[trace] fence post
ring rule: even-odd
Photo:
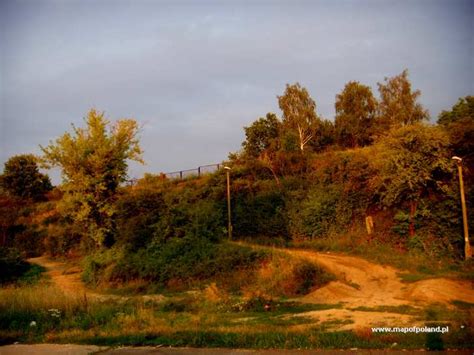
[[[201,168],[199,165],[198,170],[198,177],[200,177],[200,171],[201,173],[200,168]]]
[[[181,170],[180,172],[180,177],[181,181],[183,177],[183,173]]]

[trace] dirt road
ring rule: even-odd
[[[317,323],[330,325],[333,330],[349,330],[383,326],[394,327],[418,326],[424,324],[424,320],[410,313],[407,309],[421,310],[431,304],[442,304],[446,307],[453,307],[451,301],[460,301],[474,303],[474,290],[473,283],[468,281],[452,280],[445,278],[436,278],[410,283],[404,283],[398,275],[403,271],[392,267],[376,264],[359,257],[303,250],[275,248],[276,250],[307,259],[323,267],[338,277],[337,279],[297,300],[304,303],[324,304],[341,304],[342,308],[308,312],[297,316],[311,316]],[[264,248],[264,247],[248,245],[255,248]]]
[[[403,283],[398,275],[403,271],[394,268],[373,263],[359,257],[321,253],[299,250],[286,250],[284,251],[313,261],[335,274],[339,280],[332,282],[324,287],[319,289],[303,298],[304,302],[327,303],[335,303],[344,302],[347,306],[356,307],[396,306],[403,305],[419,306],[433,303],[449,303],[455,300],[474,303],[474,289],[472,283],[467,281],[452,280],[444,278],[437,278],[410,283]]]
[[[81,270],[78,266],[59,261],[53,260],[45,256],[27,259],[31,263],[38,264],[46,269],[46,275],[50,277],[51,281],[61,290],[67,295],[78,297],[82,297],[85,295],[89,298],[101,302],[112,300],[122,302],[132,298],[140,298],[144,300],[162,301],[165,297],[161,295],[128,296],[122,296],[100,293],[86,287],[81,279]]]

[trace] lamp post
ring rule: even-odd
[[[231,214],[231,210],[230,191],[230,172],[231,168],[227,166],[225,166],[224,169],[226,170],[227,184],[227,200],[228,220],[228,236],[229,240],[232,240],[232,231]]]
[[[465,198],[463,182],[462,163],[462,158],[455,156],[451,158],[456,161],[458,169],[459,180],[460,188],[461,202],[462,206],[463,224],[464,235],[465,247],[465,259],[468,259],[472,257],[472,254],[469,239],[468,225],[467,216],[467,212]]]

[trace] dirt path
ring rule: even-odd
[[[409,306],[413,310],[419,309],[421,314],[424,307],[434,303],[443,304],[447,307],[453,307],[451,302],[455,300],[474,303],[474,288],[472,282],[440,278],[436,278],[410,283],[404,283],[398,275],[403,271],[392,267],[376,264],[359,257],[328,253],[322,253],[305,250],[274,248],[276,250],[287,253],[293,256],[305,258],[318,264],[337,276],[338,281],[333,281],[299,299],[300,302],[319,304],[342,304],[342,308],[308,312],[298,315],[311,317],[321,324],[334,324],[333,328],[339,330],[356,329],[381,326],[400,327],[424,325],[423,319],[408,313],[403,306]],[[256,248],[265,248],[259,246],[247,245]]]
[[[78,266],[72,265],[64,262],[52,260],[45,256],[27,259],[31,263],[38,264],[46,269],[46,273],[54,284],[67,295],[75,297],[84,297],[85,294],[88,298],[101,302],[112,300],[120,302],[124,302],[132,298],[140,298],[143,300],[147,300],[162,301],[165,297],[161,295],[128,296],[122,296],[99,293],[86,287],[82,281],[80,275],[82,271]]]
[[[302,298],[308,302],[329,302],[333,303],[344,302],[349,306],[355,307],[362,306],[369,307],[410,305],[415,307],[432,303],[449,303],[455,300],[474,303],[474,289],[472,283],[467,281],[452,280],[444,278],[436,278],[410,283],[403,283],[398,275],[403,271],[388,266],[384,266],[370,262],[362,258],[343,255],[338,255],[299,250],[285,250],[285,252],[312,260],[325,268],[337,276],[339,280],[330,283],[324,287]]]

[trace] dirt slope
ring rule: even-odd
[[[430,303],[448,303],[454,300],[474,303],[474,289],[471,282],[438,278],[420,281],[408,284],[402,282],[398,275],[401,271],[392,267],[379,265],[358,257],[320,253],[298,250],[284,250],[289,253],[312,260],[336,275],[340,281],[332,282],[326,286],[311,293],[302,299],[307,302],[316,302],[335,303],[344,302],[349,306],[355,307],[360,306],[372,307],[384,305],[389,306],[409,305],[418,306]]]
[[[403,314],[403,308],[396,308],[404,305],[419,309],[434,303],[444,304],[448,307],[453,307],[450,302],[456,300],[474,303],[474,288],[472,282],[437,278],[410,283],[403,283],[398,275],[403,271],[392,267],[376,264],[359,257],[328,253],[320,253],[312,251],[275,248],[280,251],[315,262],[337,276],[338,280],[331,282],[325,286],[310,293],[298,300],[302,302],[320,304],[342,304],[342,308],[308,312],[300,315],[313,318],[317,323],[326,325],[335,330],[361,329],[380,326],[399,327],[424,325],[424,320],[418,316]],[[384,306],[389,311],[382,311]],[[257,246],[251,246],[257,248],[262,248]]]

